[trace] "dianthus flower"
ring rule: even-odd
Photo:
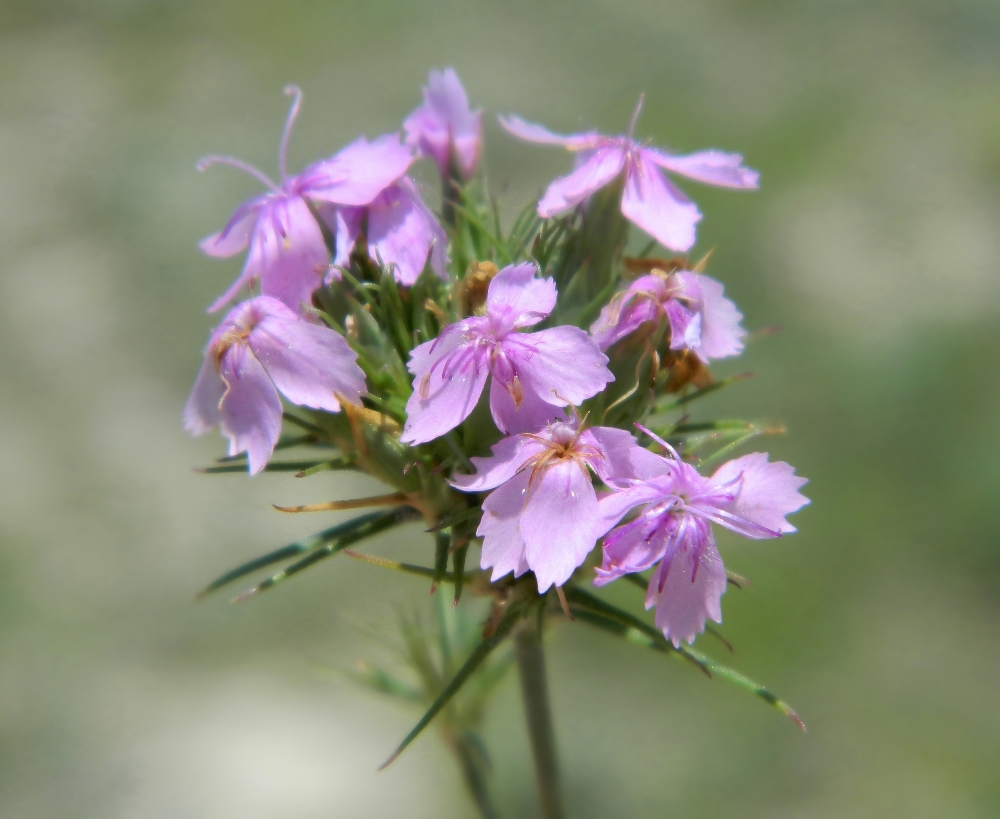
[[[251,475],[263,470],[278,440],[282,421],[281,393],[294,404],[335,412],[341,409],[341,400],[360,405],[360,395],[366,391],[364,374],[356,362],[357,355],[337,332],[296,314],[282,302],[269,296],[260,296],[236,306],[211,335],[203,365],[184,410],[185,428],[194,435],[200,435],[218,425],[230,441],[230,457],[246,450]]]
[[[516,578],[531,569],[535,574],[539,593],[565,583],[595,545],[597,540],[610,526],[601,512],[590,471],[606,482],[634,478],[649,455],[628,432],[616,428],[594,427],[581,430],[577,421],[559,420],[537,431],[504,438],[492,448],[492,457],[472,458],[477,474],[453,476],[452,484],[466,493],[494,490],[482,503],[483,516],[476,534],[483,537],[481,568],[493,568],[492,581],[512,572]]]
[[[454,69],[449,67],[442,72],[431,70],[428,85],[423,90],[424,104],[413,111],[402,125],[407,132],[406,143],[414,146],[424,155],[435,159],[442,177],[449,177],[452,158],[457,164],[457,169],[465,180],[471,178],[478,163],[482,142],[482,111],[471,111],[466,93]]]
[[[769,463],[767,453],[753,453],[725,463],[710,477],[704,477],[669,448],[673,458],[659,458],[659,467],[648,460],[643,460],[645,475],[600,501],[601,513],[611,526],[632,509],[641,509],[636,518],[610,531],[604,538],[603,564],[598,570],[594,585],[602,586],[623,575],[644,571],[659,562],[651,577],[646,598],[646,609],[656,606],[655,623],[677,648],[684,641],[691,643],[709,618],[721,623],[721,597],[727,586],[727,577],[710,524],[714,522],[750,539],[772,538],[796,531],[784,518],[810,502],[798,490],[808,479],[795,476],[793,467],[784,462]]]
[[[413,160],[412,150],[400,143],[398,134],[385,135],[369,143],[363,136],[331,158],[312,165],[297,176],[288,177],[286,157],[292,126],[297,116],[302,96],[300,89],[290,86],[285,92],[294,96],[279,148],[280,186],[258,169],[232,157],[208,156],[198,164],[201,171],[213,164],[229,164],[251,174],[271,190],[240,205],[222,231],[203,240],[199,247],[210,256],[228,257],[250,247],[244,269],[232,286],[208,309],[214,312],[236,297],[241,288],[259,282],[262,294],[278,298],[295,311],[309,304],[313,291],[330,277],[330,258],[323,234],[310,207],[310,199],[337,237],[337,264],[345,264],[356,241],[362,216],[369,213],[368,243],[386,263],[396,264],[399,281],[412,284],[422,271],[432,245],[438,246],[431,263],[438,275],[444,275],[445,237],[405,173]]]
[[[686,155],[674,155],[647,146],[634,140],[633,131],[641,106],[641,100],[626,136],[607,136],[591,132],[564,136],[513,115],[499,120],[504,128],[521,139],[544,144],[561,145],[579,154],[574,172],[552,181],[538,205],[537,213],[545,219],[575,206],[625,172],[625,181],[621,204],[622,214],[665,246],[676,251],[685,252],[695,243],[695,224],[702,218],[697,206],[663,176],[661,169],[710,185],[734,188],[758,188],[758,173],[744,166],[740,154],[708,150]]]
[[[650,274],[636,279],[627,289],[616,295],[602,311],[589,332],[602,350],[635,331],[640,325],[666,317],[670,328],[670,350],[691,350],[704,360],[732,356],[741,352],[746,331],[739,325],[742,315],[731,300],[725,298],[723,285],[710,277],[687,271],[677,271],[669,275],[656,269]]]
[[[600,392],[613,377],[607,366],[608,359],[585,332],[572,326],[560,326],[533,333],[518,332],[545,319],[556,305],[557,292],[553,279],[535,280],[535,266],[529,262],[505,267],[490,281],[486,302],[486,315],[469,317],[445,328],[436,339],[417,346],[412,352],[408,367],[414,378],[414,390],[406,405],[407,418],[401,441],[416,444],[433,440],[459,425],[473,411],[491,373],[490,406],[494,420],[501,432],[512,433],[533,430],[562,414],[561,407],[575,405]]]

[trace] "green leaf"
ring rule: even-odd
[[[747,372],[717,381],[705,387],[679,397],[670,403],[666,404],[657,404],[654,408],[656,413],[664,413],[699,399],[707,395],[722,389],[732,384],[752,377],[753,373]]]
[[[723,665],[688,647],[675,648],[666,640],[658,629],[586,592],[576,587],[564,587],[571,612],[576,618],[624,637],[630,641],[661,652],[676,654],[694,663],[709,676],[717,675],[758,696],[790,719],[802,730],[806,729],[805,724],[792,708],[766,688],[740,673]]]
[[[431,706],[393,753],[378,770],[383,770],[395,760],[451,700],[469,678],[509,633],[521,615],[521,607],[514,605],[502,619],[493,633],[481,641],[463,665],[443,690]]]
[[[319,461],[315,460],[305,461],[271,461],[264,467],[263,472],[297,472],[296,478],[321,471],[353,468],[354,464],[348,458],[338,458],[333,460]],[[199,473],[210,474],[248,473],[248,464],[229,464],[205,467],[196,469]]]
[[[424,696],[417,690],[378,667],[359,661],[357,671],[347,675],[353,679],[379,692],[410,702],[420,702]]]
[[[331,541],[346,535],[384,516],[385,512],[377,512],[364,515],[336,525],[245,563],[220,576],[205,587],[197,596],[202,597],[240,578],[272,564],[316,549]]]
[[[316,433],[312,433],[304,435],[282,437],[274,447],[274,451],[290,448],[301,445],[310,445],[327,447],[331,446],[327,441],[318,439]],[[241,452],[236,455],[223,457],[216,459],[216,464],[224,464],[238,462],[246,463],[246,452]]]
[[[435,533],[435,555],[434,576],[431,587],[431,593],[435,591],[437,586],[447,572],[447,568],[451,535],[449,531],[443,530]]]
[[[453,557],[454,589],[454,605],[457,606],[461,597],[465,578],[464,569],[469,548],[469,542],[467,542],[457,548],[452,552]]]

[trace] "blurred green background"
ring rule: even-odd
[[[703,637],[698,646],[769,685],[798,709],[810,727],[805,735],[751,696],[682,665],[573,625],[556,628],[548,641],[554,708],[572,817],[988,817],[1000,815],[1000,516],[1000,378],[1000,5],[994,2],[784,2],[605,0],[582,2],[187,2],[3,0],[0,4],[0,521],[0,812],[6,817],[253,817],[472,816],[454,765],[432,731],[385,773],[374,772],[417,714],[332,678],[357,658],[392,659],[399,646],[397,613],[430,609],[425,584],[340,558],[244,605],[192,600],[192,592],[224,569],[330,522],[278,516],[269,503],[306,503],[370,490],[342,477],[204,477],[190,470],[224,452],[219,437],[186,438],[179,419],[212,320],[202,312],[240,266],[200,256],[195,241],[218,228],[256,183],[227,168],[197,175],[194,160],[209,152],[231,153],[273,171],[289,81],[307,95],[290,154],[293,167],[331,153],[351,139],[398,129],[432,67],[454,65],[486,117],[486,169],[510,214],[570,164],[563,152],[516,143],[497,128],[493,114],[514,111],[558,130],[623,130],[640,91],[648,96],[638,134],[672,150],[737,149],[762,173],[763,189],[749,195],[685,185],[705,213],[696,250],[716,249],[710,266],[755,327],[783,326],[716,371],[757,373],[696,411],[787,422],[789,435],[765,443],[811,480],[797,535],[768,543],[720,537],[726,564],[755,583],[725,596],[723,633],[735,644],[735,657]],[[486,734],[495,758],[495,793],[505,816],[535,815],[530,759],[514,677],[507,679],[491,709]],[[372,550],[427,561],[431,545],[417,527]]]

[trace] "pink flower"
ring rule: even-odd
[[[464,492],[494,491],[483,501],[483,517],[476,533],[484,538],[480,567],[493,568],[492,581],[512,572],[516,578],[531,569],[535,574],[539,592],[564,584],[610,526],[601,514],[590,471],[606,482],[634,477],[650,453],[637,445],[633,436],[621,429],[598,427],[580,430],[576,421],[559,420],[534,433],[526,433],[504,438],[492,448],[492,457],[471,459],[478,470],[475,475],[456,475],[451,483]]]
[[[442,72],[431,70],[428,85],[423,90],[424,104],[413,111],[403,124],[407,132],[406,143],[415,146],[421,154],[432,157],[438,165],[441,176],[447,178],[450,174],[450,166],[453,157],[463,178],[468,180],[475,172],[482,146],[482,112],[470,110],[466,93],[454,69],[449,67]]]
[[[666,317],[670,326],[670,350],[688,349],[704,360],[732,356],[741,352],[746,331],[739,325],[742,316],[731,300],[725,298],[723,285],[709,277],[686,271],[678,271],[668,275],[659,270],[635,280],[625,291],[616,295],[602,311],[589,332],[602,350],[635,331],[640,325]]]
[[[271,455],[281,430],[282,408],[279,391],[292,403],[333,412],[340,411],[342,400],[358,405],[365,390],[365,377],[345,339],[333,330],[299,316],[279,300],[263,295],[235,307],[211,335],[202,369],[184,409],[185,429],[198,436],[218,425],[230,440],[229,455],[247,451],[250,474],[261,472]]]
[[[637,517],[605,535],[602,567],[598,568],[595,585],[602,586],[623,575],[643,571],[660,562],[649,583],[645,608],[656,606],[655,623],[677,647],[683,640],[691,643],[709,618],[721,623],[721,597],[727,586],[727,576],[710,526],[713,522],[751,539],[776,537],[796,531],[784,518],[810,502],[798,491],[808,480],[795,476],[793,467],[783,462],[769,463],[767,453],[754,453],[726,463],[710,477],[703,477],[671,451],[673,458],[659,458],[659,466],[648,460],[643,461],[645,476],[624,483],[628,487],[600,499],[601,514],[609,528],[632,509],[641,509]]]
[[[641,106],[641,99],[627,135],[612,137],[590,132],[566,136],[556,134],[539,125],[527,122],[516,116],[500,119],[501,124],[515,136],[533,142],[563,146],[579,154],[574,172],[552,182],[538,205],[538,214],[545,219],[575,206],[624,172],[625,184],[621,205],[623,215],[666,247],[679,252],[687,251],[695,242],[695,225],[702,217],[696,205],[663,176],[662,169],[711,185],[734,188],[758,188],[758,172],[742,166],[742,155],[711,150],[687,155],[673,155],[634,141],[632,134]]]
[[[491,281],[487,294],[486,315],[467,318],[445,328],[436,339],[417,346],[412,352],[408,368],[414,376],[414,391],[406,406],[408,417],[400,440],[417,445],[435,439],[459,425],[473,411],[491,373],[490,404],[493,417],[500,431],[511,433],[536,429],[562,414],[561,407],[575,405],[601,391],[614,378],[606,366],[609,361],[585,332],[575,327],[562,326],[527,334],[519,331],[545,319],[555,306],[557,294],[553,279],[535,280],[535,266],[529,262],[504,268]]]
[[[229,257],[250,247],[244,269],[232,286],[208,309],[214,312],[236,297],[240,290],[259,282],[262,294],[280,299],[296,312],[309,303],[313,292],[329,277],[330,258],[323,234],[310,207],[311,200],[338,237],[337,263],[345,264],[356,239],[362,214],[369,212],[369,246],[388,264],[395,264],[399,280],[411,284],[423,269],[432,245],[439,245],[431,263],[438,275],[444,275],[445,236],[405,174],[413,159],[412,151],[400,143],[398,134],[383,136],[369,143],[363,136],[331,158],[312,165],[297,176],[288,177],[286,163],[287,146],[303,95],[297,87],[288,87],[285,92],[295,97],[286,122],[279,151],[280,186],[260,171],[239,160],[223,156],[207,156],[199,164],[200,171],[219,163],[237,167],[261,181],[271,190],[240,205],[222,231],[203,240],[199,247],[210,256]]]

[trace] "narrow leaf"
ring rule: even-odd
[[[447,568],[449,552],[449,548],[451,540],[450,532],[440,531],[435,534],[435,554],[434,577],[431,586],[431,593],[434,593],[438,584],[447,572]]]
[[[304,471],[314,470],[318,467],[324,467],[328,469],[343,468],[350,468],[351,464],[347,463],[341,467],[326,465],[337,463],[337,461],[321,461],[312,460],[308,461],[271,461],[264,468],[263,472],[293,472],[300,473]],[[246,463],[237,463],[197,468],[193,471],[203,474],[217,474],[248,473],[248,467]],[[337,459],[341,462],[346,459]]]
[[[379,770],[383,770],[395,760],[448,703],[480,665],[509,633],[521,615],[520,607],[514,605],[502,619],[492,634],[481,641],[466,661],[423,716]]]

